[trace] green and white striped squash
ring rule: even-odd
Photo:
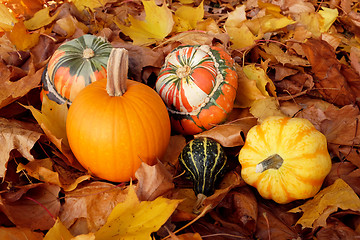
[[[186,146],[183,149],[179,156],[179,160],[180,164],[184,170],[188,173],[193,183],[193,189],[197,197],[201,199],[201,195],[209,196],[213,194],[215,190],[216,183],[224,176],[225,171],[227,162],[227,158],[225,153],[221,145],[216,141],[210,138],[203,137],[201,138],[196,138],[188,142]]]
[[[237,74],[234,68],[234,61],[229,54],[222,49],[218,47],[206,45],[190,45],[178,47],[168,54],[158,76],[156,83],[156,90],[162,98],[167,106],[171,119],[172,126],[174,130],[185,135],[190,135],[199,133],[225,121],[229,113],[232,109],[236,94],[238,84],[237,79]]]
[[[106,78],[106,73],[107,63],[112,47],[112,45],[103,38],[87,34],[80,37],[64,43],[56,50],[50,59],[47,67],[44,72],[42,79],[44,92],[48,95],[48,98],[60,104],[67,102],[69,106],[76,96],[84,87],[97,80]]]

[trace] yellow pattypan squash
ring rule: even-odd
[[[299,199],[305,199],[314,196],[320,189],[325,178],[330,171],[332,163],[327,148],[327,144],[326,137],[320,132],[306,119],[272,116],[265,119],[263,123],[255,126],[248,132],[245,143],[239,154],[239,160],[242,167],[241,175],[246,183],[256,188],[262,197],[267,199],[271,199],[278,203],[287,203]]]

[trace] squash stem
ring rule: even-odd
[[[269,169],[278,169],[282,166],[283,162],[283,158],[279,155],[278,154],[274,154],[270,156],[256,165],[256,173],[261,173]]]
[[[197,194],[197,201],[196,201],[194,206],[193,208],[193,212],[194,214],[198,214],[202,211],[199,210],[202,208],[204,200],[208,197],[207,196],[201,193]]]
[[[176,71],[176,75],[181,79],[188,77],[191,73],[191,67],[190,67],[187,65],[179,67]]]
[[[128,52],[126,49],[122,48],[113,48],[110,54],[107,65],[107,84],[106,89],[109,96],[122,96],[126,91],[126,86],[128,70]]]
[[[83,58],[88,59],[94,57],[95,53],[94,53],[93,49],[89,48],[87,48],[83,50]]]

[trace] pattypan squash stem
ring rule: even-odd
[[[278,169],[282,166],[283,162],[283,158],[279,155],[278,154],[274,154],[270,156],[256,165],[256,171],[257,173],[261,173],[269,169]]]
[[[107,72],[107,84],[106,88],[107,92],[110,96],[122,96],[126,91],[126,86],[128,70],[128,52],[126,49],[122,48],[114,48],[111,52],[108,60],[107,67],[108,71]]]

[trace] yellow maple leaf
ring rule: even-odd
[[[240,27],[242,24],[247,18],[246,19],[245,5],[238,5],[235,10],[229,13],[228,12],[228,17],[225,23],[225,27]]]
[[[67,141],[66,130],[66,119],[68,111],[67,105],[65,104],[60,105],[54,102],[55,101],[50,101],[46,95],[43,95],[43,101],[41,111],[37,110],[32,106],[23,106],[30,110],[36,120],[46,133],[45,129],[49,130],[57,139],[62,139],[64,144],[68,145]]]
[[[70,232],[62,223],[58,218],[57,220],[51,229],[49,229],[49,230],[43,239],[44,240],[70,240],[74,237],[73,236]]]
[[[175,16],[178,18],[175,18],[175,24],[183,26],[184,25],[188,27],[186,28],[182,27],[180,31],[176,30],[175,28],[175,32],[179,32],[186,31],[191,30],[196,28],[198,22],[203,19],[204,15],[204,13],[203,0],[200,5],[197,7],[195,7],[184,5],[180,7],[175,11]],[[182,23],[177,23],[180,21]]]
[[[11,31],[7,33],[8,39],[15,45],[17,50],[21,51],[25,51],[30,49],[35,46],[38,42],[39,40],[40,34],[39,30],[31,32],[27,31],[27,30],[23,22],[24,21],[18,21],[11,30]]]
[[[50,8],[48,7],[43,9],[42,9],[35,13],[33,17],[26,21],[24,21],[24,23],[25,27],[29,30],[33,30],[38,29],[49,24],[53,22],[59,13],[60,12],[57,12],[52,16],[49,15]]]
[[[245,5],[241,5],[236,7],[236,9],[228,14],[228,17],[225,23],[224,27],[229,36],[232,43],[232,48],[239,49],[244,48],[250,46],[254,44],[257,38],[244,23],[246,20]]]
[[[224,27],[229,35],[232,43],[232,48],[236,49],[249,47],[255,44],[255,41],[262,38],[264,34],[270,32],[274,32],[296,22],[280,14],[281,9],[277,6],[272,4],[267,3],[258,6],[265,8],[266,16],[258,17],[251,20],[246,20],[245,5],[239,6],[232,12],[228,13],[228,18],[225,23]]]
[[[339,208],[343,210],[351,210],[359,212],[360,210],[360,199],[351,187],[343,180],[339,177],[332,185],[327,187],[318,193],[313,199],[309,200],[304,204],[288,211],[294,213],[303,212],[303,214],[296,224],[301,224],[303,228],[315,228],[319,226],[326,226],[326,220],[330,214],[336,212]]]
[[[327,32],[333,23],[334,23],[338,16],[338,11],[336,8],[334,9],[323,7],[322,6],[322,10],[319,11],[319,13],[322,17],[324,20],[322,26],[320,27],[320,31],[323,32]]]
[[[91,9],[89,10],[94,11],[95,8],[103,7],[108,1],[109,0],[71,0],[71,2],[73,2],[77,9],[81,12],[86,9]]]
[[[195,2],[195,0],[179,0],[181,4],[191,4]]]
[[[267,53],[275,57],[275,59],[279,62],[284,65],[287,64],[289,64],[297,66],[297,65],[304,66],[310,66],[310,63],[305,59],[299,57],[295,55],[291,55],[287,50],[287,52],[283,52],[283,51],[279,46],[278,44],[270,43],[267,45],[262,46],[262,47],[265,51]]]
[[[89,239],[103,240],[116,240],[120,239],[124,240],[137,239],[145,240],[146,239],[152,240],[150,234],[159,230],[159,229],[168,219],[172,214],[182,200],[173,200],[162,197],[159,197],[152,201],[139,201],[139,200],[132,185],[131,184],[125,201],[116,205],[108,217],[107,221],[97,232],[93,233],[79,235],[74,238],[67,228],[62,223],[59,219],[58,219],[53,227],[49,230],[44,239],[45,240],[81,240]]]
[[[285,115],[280,109],[279,105],[277,101],[274,97],[265,97],[267,98],[259,99],[255,100],[251,105],[250,109],[250,113],[255,117],[257,118],[259,123],[260,123],[265,119],[270,116],[285,116]]]
[[[276,89],[274,84],[263,69],[254,65],[256,64],[250,64],[243,67],[244,68],[237,67],[237,72],[239,77],[238,80],[238,88],[243,90],[237,92],[237,94],[235,102],[235,106],[240,108],[249,107],[253,104],[253,102],[260,99],[264,99],[270,96],[276,96]]]
[[[332,9],[324,7],[321,8],[323,9],[318,12],[314,13],[303,13],[299,15],[298,23],[302,24],[302,25],[306,26],[307,30],[311,32],[315,37],[318,37],[323,33],[327,32],[333,23],[334,23],[338,16],[338,10],[336,9]]]
[[[4,4],[0,3],[0,32],[6,31],[10,31],[13,27],[14,25],[17,21],[14,16]]]
[[[131,185],[126,200],[114,207],[107,220],[106,224],[95,233],[96,240],[129,239],[147,239],[151,240],[150,234],[157,231],[167,220],[172,214],[182,200],[171,200],[160,196],[153,201],[142,201],[140,202],[135,192],[134,188]]]
[[[115,22],[122,32],[133,40],[133,45],[148,45],[156,42],[163,39],[172,31],[174,23],[173,16],[171,11],[166,5],[165,0],[162,6],[157,6],[154,0],[142,0],[146,16],[144,21],[139,20],[134,17],[130,15],[128,19],[131,25],[130,26],[126,26],[116,21]]]
[[[283,16],[279,13],[275,15],[269,14],[259,18],[256,18],[252,20],[245,21],[246,26],[252,31],[254,35],[258,36],[259,39],[263,37],[264,34],[270,32],[274,32],[291,24],[295,23],[295,21],[287,17]]]
[[[51,142],[53,142],[56,146],[68,159],[70,163],[74,163],[75,159],[70,149],[67,138],[66,131],[66,119],[68,111],[67,105],[65,104],[60,105],[52,101],[50,101],[46,95],[44,95],[42,105],[41,112],[32,106],[23,106],[30,110],[32,114]]]
[[[266,88],[267,87],[271,94],[271,95],[276,96],[276,91],[275,93],[276,88],[274,84],[271,79],[267,76],[266,72],[261,68],[260,67],[256,67],[255,64],[251,64],[244,66],[243,69],[244,72],[247,77],[248,78],[256,82],[257,87],[264,96],[270,96]]]

